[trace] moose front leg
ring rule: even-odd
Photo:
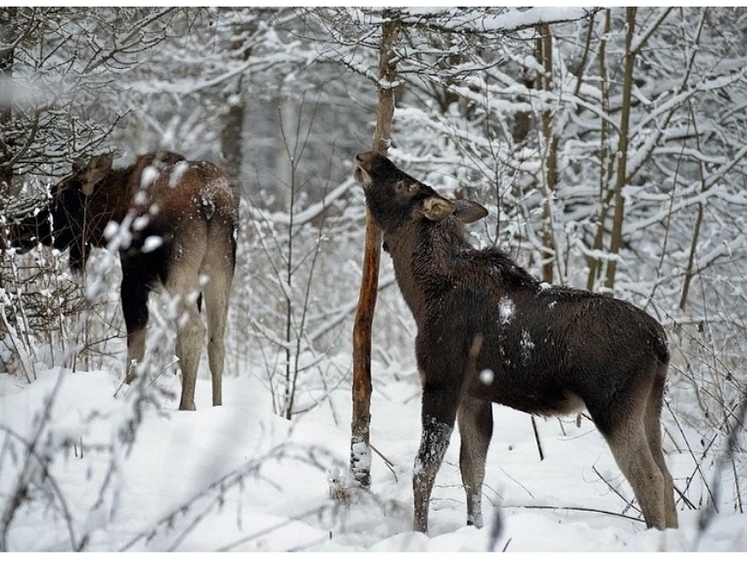
[[[427,533],[428,527],[428,509],[434,481],[448,447],[455,420],[458,397],[458,392],[450,392],[444,393],[424,391],[422,402],[422,431],[420,447],[414,464],[413,483],[414,505],[414,530]]]

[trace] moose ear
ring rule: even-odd
[[[455,212],[455,204],[439,196],[435,195],[424,200],[421,205],[422,207],[422,214],[431,221],[438,222]]]
[[[488,210],[478,203],[464,199],[455,201],[455,209],[454,214],[463,224],[470,224],[487,216],[488,214]]]
[[[103,154],[91,158],[86,168],[82,170],[81,176],[82,182],[81,190],[84,195],[88,196],[92,195],[95,185],[106,177],[111,170],[113,161],[111,154]]]

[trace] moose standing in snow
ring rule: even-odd
[[[179,409],[193,409],[197,371],[206,331],[208,338],[208,356],[212,379],[213,405],[222,404],[222,376],[224,360],[224,337],[229,295],[235,264],[240,190],[238,184],[212,163],[186,160],[181,154],[158,152],[140,156],[133,166],[113,170],[111,155],[95,156],[85,165],[73,167],[73,172],[52,189],[51,198],[35,211],[8,225],[11,244],[26,251],[39,243],[70,252],[70,267],[77,272],[84,267],[92,247],[105,247],[109,242],[106,229],[118,224],[124,241],[118,247],[122,269],[121,300],[127,332],[126,383],[131,383],[144,356],[148,315],[147,301],[150,291],[160,285],[179,300],[180,317],[177,323],[176,351],[182,374],[182,391]],[[199,314],[203,296],[206,304],[207,330]]]
[[[593,293],[539,282],[498,248],[475,250],[466,239],[463,226],[487,215],[487,210],[472,201],[448,201],[431,188],[400,171],[389,159],[373,151],[355,156],[355,179],[364,189],[367,206],[383,234],[384,245],[392,257],[396,280],[417,324],[416,355],[422,383],[422,436],[414,467],[414,530],[427,532],[429,502],[434,481],[447,448],[456,418],[461,436],[460,468],[467,499],[467,524],[482,526],[481,495],[488,446],[493,431],[492,402],[542,416],[568,414],[586,408],[611,450],[618,465],[632,487],[648,527],[675,528],[678,524],[673,483],[662,452],[660,416],[669,356],[667,336],[659,323],[640,309],[624,301]]]

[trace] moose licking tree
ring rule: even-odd
[[[647,526],[659,529],[678,527],[673,482],[662,453],[660,415],[669,359],[668,342],[662,326],[644,311],[624,301],[594,293],[539,282],[498,248],[474,249],[465,236],[464,225],[484,217],[488,212],[476,202],[446,200],[430,187],[409,176],[378,152],[366,152],[355,156],[355,178],[364,190],[368,209],[382,231],[384,244],[392,259],[397,283],[417,325],[416,356],[422,383],[422,436],[414,467],[414,530],[428,532],[428,506],[434,481],[458,418],[461,441],[460,469],[467,497],[467,523],[482,526],[481,497],[487,451],[493,428],[492,402],[542,416],[569,414],[585,408],[608,443],[618,465],[634,491]]]

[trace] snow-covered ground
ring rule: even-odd
[[[529,415],[495,406],[495,431],[488,460],[484,505],[486,523],[483,530],[465,526],[466,508],[458,468],[458,436],[455,432],[432,497],[429,536],[411,531],[412,497],[411,484],[412,466],[419,439],[419,390],[414,375],[396,377],[375,364],[371,440],[378,453],[373,456],[371,493],[351,493],[348,503],[330,499],[330,479],[339,472],[345,479],[350,445],[350,386],[336,390],[299,419],[290,422],[271,413],[271,399],[262,381],[249,374],[225,378],[223,407],[211,408],[209,380],[198,380],[196,412],[177,412],[178,382],[174,376],[161,376],[155,385],[122,389],[118,377],[106,372],[41,371],[32,383],[0,374],[0,510],[7,516],[9,501],[21,481],[28,483],[26,495],[6,531],[6,548],[12,551],[65,551],[81,544],[89,551],[215,551],[483,551],[489,548],[497,512],[504,527],[492,548],[509,551],[733,551],[747,550],[747,515],[734,514],[734,506],[725,506],[702,536],[697,531],[700,511],[687,508],[678,500],[681,528],[664,532],[648,530],[620,496],[633,497],[602,439],[587,419],[578,428],[574,419],[536,420],[546,459],[540,461]],[[680,490],[692,475],[693,460],[687,451],[667,456]],[[35,454],[53,456],[47,464],[29,459],[21,443],[36,440]],[[689,498],[698,492],[690,483]]]

